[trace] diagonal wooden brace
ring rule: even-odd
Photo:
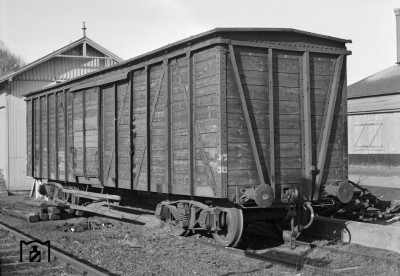
[[[319,174],[317,174],[313,194],[313,200],[318,200],[320,191],[321,184],[324,173],[324,168],[329,144],[329,140],[331,132],[332,125],[335,109],[337,96],[339,88],[341,77],[342,68],[344,56],[340,55],[336,61],[335,69],[331,87],[329,96],[325,111],[324,117],[321,134],[319,143],[318,145],[319,151],[317,163],[317,169],[319,170]]]
[[[232,63],[234,71],[236,81],[239,92],[241,102],[243,110],[245,117],[246,124],[248,131],[255,160],[257,168],[260,184],[266,184],[265,181],[258,152],[251,121],[249,111],[247,105],[241,80],[236,60],[234,50],[232,45],[229,45],[230,58],[231,58]]]

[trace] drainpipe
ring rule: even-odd
[[[397,41],[396,39],[397,55],[397,59],[396,64],[400,65],[400,8],[396,8],[394,11],[396,18],[396,33]]]

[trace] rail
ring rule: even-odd
[[[57,248],[53,246],[50,246],[50,254],[51,256],[50,261],[60,261],[66,263],[72,269],[83,275],[88,276],[107,276],[111,274],[103,269],[94,267],[82,262],[76,258],[72,256],[68,255]],[[14,228],[0,221],[0,229],[9,235],[23,241],[35,239],[33,237]],[[38,263],[23,263],[26,264],[30,264],[29,270],[41,270],[40,266],[38,266]],[[36,245],[43,250],[47,250],[46,246],[39,244]],[[19,264],[23,264],[21,263],[11,263],[12,265]]]

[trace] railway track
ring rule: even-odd
[[[283,252],[279,253],[275,250],[268,249],[262,250],[240,249],[224,247],[214,243],[207,239],[193,239],[193,241],[198,242],[222,251],[248,258],[257,259],[262,261],[269,262],[272,266],[277,264],[295,269],[301,275],[345,276],[364,275],[397,275],[400,267],[400,262],[394,259],[381,257],[372,257],[366,254],[322,246],[315,245],[310,243],[298,241],[296,244],[301,249],[293,253]],[[325,253],[310,254],[315,248],[321,252],[325,251]],[[339,260],[347,260],[333,262],[330,260],[334,256]]]
[[[287,255],[282,254],[281,256],[273,254],[269,254],[269,251],[265,250],[247,250],[228,247],[225,247],[215,243],[213,241],[206,239],[193,239],[194,242],[198,242],[207,246],[210,246],[218,250],[244,257],[249,258],[255,259],[267,262],[273,265],[279,264],[284,266],[293,268],[297,271],[301,271],[301,275],[314,275],[337,276],[341,276],[354,275],[352,274],[347,274],[342,272],[329,269],[306,263],[306,260],[298,256],[295,257]]]
[[[255,259],[269,263],[273,266],[278,265],[290,268],[296,271],[296,275],[340,276],[369,275],[378,275],[397,276],[400,270],[400,260],[395,258],[374,256],[369,254],[355,251],[350,251],[339,248],[326,246],[303,241],[296,241],[296,250],[290,250],[290,246],[286,244],[265,249],[251,249],[251,245],[241,244],[240,247],[248,249],[242,249],[227,247],[217,244],[213,239],[202,236],[186,237],[192,242],[202,244],[213,248],[217,250],[242,257]],[[252,235],[258,241],[267,239],[277,241],[280,237],[250,232],[248,232],[243,235]],[[176,237],[184,240],[185,237]]]
[[[31,276],[38,275],[66,275],[105,276],[110,274],[103,270],[95,267],[83,262],[75,257],[49,244],[43,245],[37,242],[30,243],[34,238],[4,223],[0,223],[0,276],[19,275],[27,275]]]

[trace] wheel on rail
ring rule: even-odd
[[[242,209],[237,208],[223,208],[221,211],[221,217],[225,215],[225,222],[220,224],[221,231],[213,232],[213,236],[216,242],[224,246],[228,246],[233,247],[237,246],[240,240],[242,235],[244,222]]]

